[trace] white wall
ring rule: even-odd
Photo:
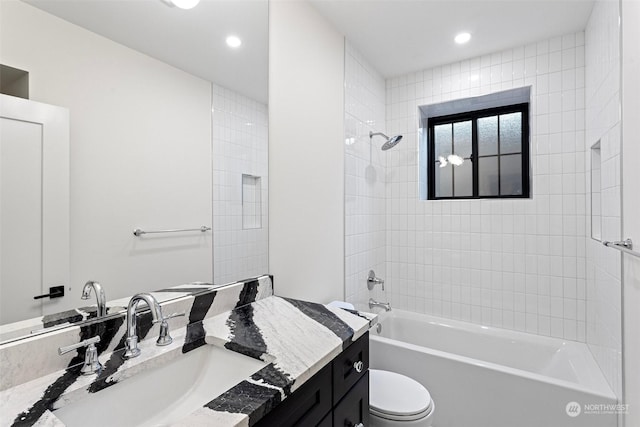
[[[269,185],[269,272],[275,276],[275,292],[279,295],[321,302],[344,298],[344,150],[344,39],[308,3],[292,1],[270,1],[269,20]]]
[[[621,1],[622,30],[622,154],[623,225],[623,236],[633,238],[636,252],[640,247],[640,200],[638,186],[640,179],[640,169],[637,164],[640,157],[640,95],[640,25],[640,3],[635,1]],[[624,403],[629,404],[629,413],[625,420],[625,427],[640,426],[640,258],[625,255],[623,263],[624,303],[624,345],[623,349],[624,371]]]
[[[267,106],[235,92],[213,84],[213,179],[214,191],[213,195],[214,241],[214,284],[228,283],[268,273],[268,121]],[[260,177],[261,195],[261,203],[259,215],[261,219],[260,228],[246,228],[247,224],[243,225],[243,199],[242,174]]]
[[[587,173],[585,180],[588,195],[590,190],[591,147],[600,140],[601,147],[600,182],[602,200],[600,213],[602,240],[621,240],[621,201],[620,166],[621,162],[620,125],[620,50],[619,3],[605,0],[596,2],[586,28],[586,131],[585,144]],[[621,353],[622,349],[621,302],[621,259],[618,251],[603,246],[599,240],[590,239],[590,221],[587,221],[587,309],[586,313],[587,327],[587,343],[595,358],[616,395],[620,398],[622,391]],[[587,199],[587,215],[591,214],[591,205]]]
[[[207,82],[18,1],[2,0],[0,62],[30,72],[30,95],[33,100],[65,107],[70,110],[71,284],[72,290],[66,300],[70,307],[81,305],[80,290],[85,281],[91,279],[102,283],[109,299],[195,280],[212,281],[212,238],[210,232],[156,237],[135,238],[131,231],[137,227],[149,229],[211,226],[211,84]]]
[[[377,286],[371,293],[366,286],[368,271],[373,269],[377,276],[384,279],[386,275],[385,263],[386,255],[386,204],[385,200],[386,160],[389,151],[383,152],[380,148],[385,139],[379,136],[370,141],[369,131],[385,133],[385,80],[367,61],[364,57],[351,43],[347,42],[345,54],[345,272],[346,279],[345,288],[347,302],[355,304],[357,308],[369,310],[367,303],[369,296],[384,301],[381,287]]]
[[[387,158],[387,287],[392,306],[482,324],[581,341],[585,341],[585,254],[584,113],[584,34],[580,32],[553,38],[491,54],[429,69],[387,80],[387,129],[390,134],[403,134],[406,138],[392,150]],[[532,199],[423,201],[418,198],[418,106],[485,94],[522,86],[531,86],[531,149]]]

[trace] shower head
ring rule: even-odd
[[[403,136],[401,135],[397,135],[390,137],[389,137],[383,133],[379,132],[374,133],[370,131],[369,135],[371,140],[374,136],[379,136],[377,135],[383,136],[386,140],[384,144],[383,144],[381,148],[384,152],[385,151],[393,147],[399,142],[402,140]]]

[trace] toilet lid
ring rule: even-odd
[[[432,403],[430,395],[426,388],[416,381],[406,376],[396,373],[380,370],[370,369],[370,409],[372,413],[390,419],[396,419],[400,417],[403,419],[416,419],[426,415],[430,412]]]

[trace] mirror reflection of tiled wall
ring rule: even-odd
[[[214,284],[221,284],[244,279],[262,274],[268,270],[268,119],[266,105],[238,93],[217,85],[213,85],[213,188]]]

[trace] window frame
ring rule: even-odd
[[[428,179],[427,192],[427,200],[481,199],[511,199],[530,198],[530,148],[529,103],[515,104],[436,117],[429,117],[427,125],[427,175]],[[520,112],[522,116],[521,166],[522,174],[522,195],[501,195],[483,196],[479,195],[479,180],[477,162],[478,157],[498,157],[498,167],[500,167],[500,158],[510,154],[500,154],[500,134],[499,119],[497,131],[498,139],[498,154],[490,156],[478,156],[478,146],[477,123],[478,119],[486,117],[501,115]],[[436,168],[434,128],[438,125],[469,121],[472,121],[472,152],[471,156],[472,168],[472,196],[446,196],[436,197],[435,174]],[[498,173],[498,187],[500,190],[500,177]],[[452,182],[452,195],[455,190],[455,186]]]

